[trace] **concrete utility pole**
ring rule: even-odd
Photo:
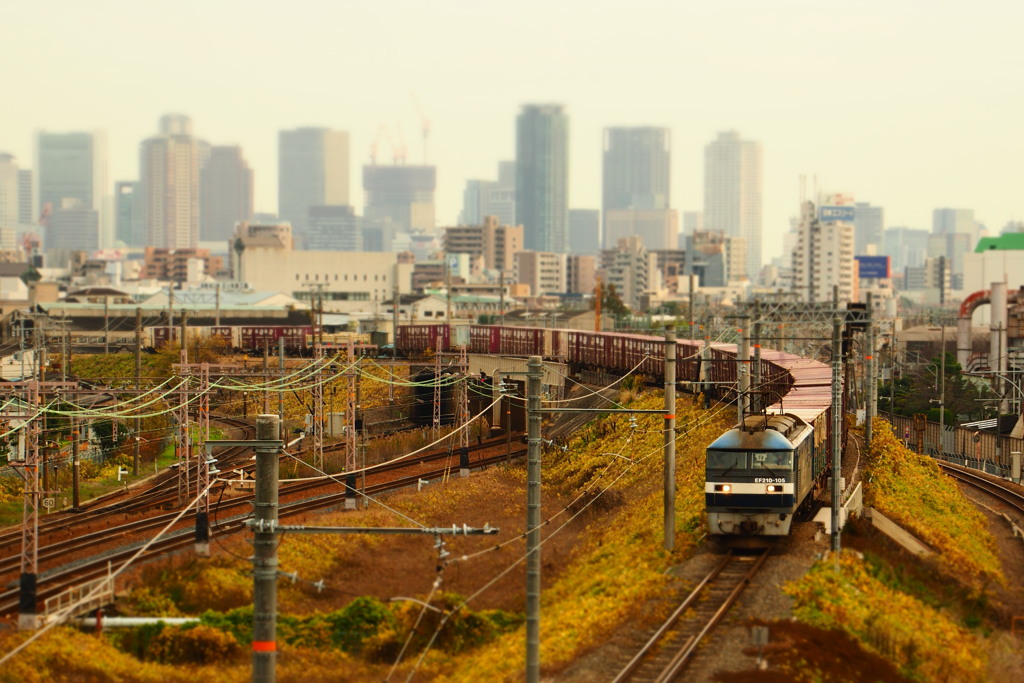
[[[751,378],[752,382],[751,398],[749,402],[752,414],[761,414],[764,410],[766,406],[764,401],[762,367],[761,364],[761,323],[759,319],[755,319],[753,326],[753,358]]]
[[[278,391],[278,411],[279,419],[284,425],[284,396],[283,381],[285,374],[285,354],[284,339],[282,336],[278,341],[279,367],[279,374],[282,388]]]
[[[349,367],[346,373],[347,382],[346,403],[346,421],[347,429],[345,437],[346,447],[345,451],[346,491],[345,509],[357,509],[357,499],[356,492],[357,482],[355,473],[358,467],[358,436],[357,429],[358,395],[360,386],[354,348],[351,340],[347,345],[347,362]]]
[[[750,342],[747,328],[748,318],[744,316],[740,319],[742,327],[737,330],[740,335],[740,342],[738,350],[737,367],[737,422],[742,430],[746,416],[749,412],[750,388],[750,377],[749,354]]]
[[[540,356],[530,356],[527,365],[527,440],[528,441],[526,556],[526,683],[539,683],[540,597],[541,573],[540,552],[541,494],[541,420],[543,414],[586,413],[599,414],[657,414],[665,418],[666,438],[671,438],[673,453],[671,459],[674,463],[674,429],[668,432],[669,416],[674,415],[674,400],[672,410],[664,409],[541,408],[541,394],[543,375],[543,363]],[[669,459],[667,443],[665,459]],[[665,536],[669,538],[674,537],[674,532]],[[524,373],[507,373],[520,375]]]
[[[841,341],[843,318],[836,314],[833,321],[832,348],[832,395],[830,449],[832,454],[831,519],[831,547],[834,552],[840,551],[840,512],[842,504],[841,493],[842,458],[841,453],[842,405],[842,356]]]
[[[873,311],[873,294],[867,293],[867,341],[868,349],[865,358],[866,362],[867,388],[865,419],[865,449],[870,450],[873,439],[873,428],[872,421],[877,411],[877,362],[875,358],[875,323]]]
[[[135,325],[135,388],[137,395],[140,390],[141,382],[141,357],[142,335],[142,308],[136,308]],[[133,452],[133,476],[139,476],[140,470],[140,448],[139,433],[141,430],[141,418],[135,419],[135,428]]]
[[[104,295],[104,354],[109,354],[109,297]]]
[[[675,523],[675,411],[676,361],[677,349],[675,329],[671,326],[667,326],[665,335],[664,394],[666,413],[664,419],[664,549],[671,552],[674,547]]]
[[[469,424],[470,420],[469,401],[469,372],[468,349],[465,345],[461,345],[459,351],[459,370],[461,378],[456,388],[457,392],[456,426],[459,430],[460,477],[468,477],[470,473],[469,444]]]
[[[273,683],[276,679],[276,622],[277,614],[276,583],[279,573],[277,559],[278,533],[401,534],[431,535],[436,537],[440,560],[447,555],[440,537],[446,535],[494,535],[500,530],[485,525],[483,529],[454,524],[450,527],[433,528],[417,527],[313,527],[302,525],[282,525],[278,523],[279,473],[279,455],[285,444],[280,438],[280,421],[276,415],[259,415],[256,420],[257,440],[249,442],[230,441],[210,442],[226,446],[248,445],[255,447],[256,457],[255,484],[255,515],[245,524],[255,530],[253,563],[254,573],[252,681],[256,683]]]
[[[527,382],[528,432],[528,478],[526,530],[527,538],[526,576],[526,683],[539,683],[540,603],[541,581],[540,543],[541,503],[541,386],[543,375],[543,364],[541,356],[530,356],[528,362]]]
[[[254,593],[252,675],[253,683],[273,683],[276,678],[276,619],[277,543],[275,529],[278,519],[279,455],[282,447],[280,421],[276,415],[259,415],[256,420],[255,521],[258,526],[253,543]]]

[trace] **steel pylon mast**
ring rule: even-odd
[[[311,430],[312,434],[313,454],[313,466],[319,471],[323,471],[324,466],[323,455],[324,410],[324,393],[323,388],[324,370],[321,363],[324,355],[323,348],[319,342],[314,341],[314,362],[321,365],[315,375],[312,390],[312,397],[313,409]]]
[[[460,380],[457,386],[456,426],[459,436],[460,468],[460,476],[469,476],[469,428],[470,416],[468,395],[469,389],[469,372],[468,351],[466,346],[462,345],[459,349],[459,358],[458,362]]]
[[[439,431],[441,423],[441,360],[440,353],[436,352],[434,358],[434,385],[432,427],[435,433]]]
[[[347,344],[347,363],[349,368],[346,373],[347,379],[346,406],[346,455],[345,470],[352,473],[358,467],[357,420],[357,388],[358,374],[355,364],[356,360],[353,342],[350,340]]]

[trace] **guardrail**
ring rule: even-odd
[[[44,619],[67,610],[71,610],[63,616],[72,617],[91,612],[113,602],[114,598],[114,577],[110,575],[108,565],[108,575],[71,587],[60,593],[45,600],[43,613]]]
[[[983,432],[957,426],[946,425],[940,440],[939,429],[940,425],[936,422],[926,422],[923,437],[924,454],[952,463],[979,470],[1001,477],[1010,477],[1013,452],[1024,452],[1024,439],[999,435],[989,432]],[[911,448],[916,450],[917,440],[917,433],[914,428],[914,421],[912,417],[882,415],[893,424],[895,434]]]

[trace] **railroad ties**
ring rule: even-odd
[[[730,550],[726,553],[676,608],[626,665],[619,672],[613,683],[624,683],[628,681],[655,681],[659,683],[675,680],[693,658],[704,639],[732,606],[768,557],[769,551],[763,551],[756,555],[739,555]]]

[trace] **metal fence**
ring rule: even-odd
[[[1024,452],[1024,439],[998,435],[990,432],[981,432],[957,426],[945,425],[940,443],[940,425],[936,422],[925,422],[923,438],[924,453],[949,462],[980,470],[1001,477],[1009,477],[1011,473],[1012,452]],[[911,448],[917,450],[918,436],[914,426],[914,419],[910,417],[881,415],[892,422],[895,434]]]

